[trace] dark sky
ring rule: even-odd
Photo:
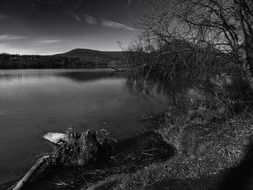
[[[101,50],[121,50],[118,41],[125,47],[135,37],[139,30],[133,24],[136,20],[135,16],[144,8],[140,5],[142,0],[0,0],[0,53],[37,54],[52,54],[67,51],[74,48],[85,48]]]

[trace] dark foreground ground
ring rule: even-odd
[[[156,190],[160,189],[175,190],[214,190],[233,189],[248,190],[253,189],[253,150],[252,129],[253,131],[252,119],[233,118],[228,121],[212,123],[200,120],[196,118],[181,125],[180,129],[172,125],[168,128],[168,122],[164,128],[159,128],[158,132],[164,138],[161,138],[176,149],[175,154],[166,160],[159,163],[154,163],[147,167],[143,168],[132,174],[125,173],[120,175],[110,177],[90,187],[89,190],[118,189],[122,190],[131,189],[147,189]]]
[[[115,147],[113,155],[110,160],[97,163],[84,167],[54,167],[50,169],[40,177],[40,179],[26,185],[23,189],[28,190],[51,190],[55,189],[64,190],[78,190],[82,189],[97,190],[115,189],[118,190],[147,189],[154,190],[162,189],[177,190],[214,190],[233,189],[248,190],[253,189],[253,142],[252,137],[253,123],[251,118],[234,118],[224,122],[207,122],[196,117],[186,122],[179,126],[172,125],[171,122],[166,122],[158,128],[137,137],[119,142]],[[6,189],[15,183],[14,182],[0,187],[0,189]],[[156,126],[160,121],[154,123]]]
[[[161,136],[150,132],[134,138],[121,141],[115,147],[113,155],[110,160],[92,164],[90,166],[82,167],[78,166],[74,167],[52,167],[38,180],[25,186],[23,189],[28,189],[35,190],[33,189],[43,190],[47,189],[49,190],[53,189],[68,190],[86,188],[92,184],[105,179],[107,177],[114,175],[125,173],[133,173],[155,162],[161,162],[166,160],[173,156],[175,152],[175,148],[163,141]]]

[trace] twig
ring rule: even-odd
[[[141,154],[149,156],[153,156],[152,157],[155,155],[149,153],[141,152]]]

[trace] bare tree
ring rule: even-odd
[[[211,47],[215,50],[218,50],[226,53],[232,56],[235,62],[239,63],[250,70],[251,74],[253,74],[253,4],[252,0],[158,0],[152,3],[153,9],[152,14],[144,16],[140,23],[143,29],[143,36],[147,36],[152,45],[158,49],[165,44],[169,44],[173,41],[181,39],[203,48]]]
[[[240,22],[240,26],[243,32],[242,36],[244,37],[245,58],[250,68],[251,74],[253,74],[253,1],[249,0],[234,0],[234,3],[237,8],[237,18],[238,18]]]

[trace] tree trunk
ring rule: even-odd
[[[247,34],[245,39],[246,41],[245,46],[246,44],[246,53],[247,57],[246,60],[247,58],[247,63],[248,63],[251,76],[252,78],[253,74],[253,36],[248,34]]]

